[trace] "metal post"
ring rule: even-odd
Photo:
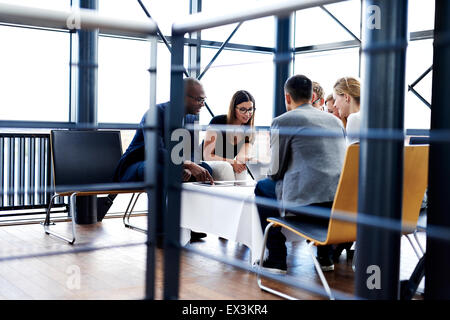
[[[77,111],[76,123],[80,124],[88,124],[97,125],[97,90],[98,78],[97,74],[98,70],[98,30],[88,31],[82,30],[78,30],[78,88]],[[97,222],[97,196],[88,196],[86,197],[77,197],[77,208],[75,222],[79,224],[92,224]],[[98,0],[80,0],[79,3],[80,8],[98,10]]]
[[[189,49],[188,53],[189,57],[189,68],[188,66],[190,76],[196,78],[200,75],[201,51],[201,31],[190,33],[190,39],[195,39],[197,43],[193,44],[189,44]],[[192,14],[198,13],[202,11],[202,0],[189,0],[190,4],[189,13]]]
[[[448,272],[450,265],[450,243],[430,237],[433,232],[433,226],[450,228],[450,217],[449,213],[450,207],[449,188],[450,174],[450,142],[430,142],[429,171],[428,208],[427,215],[427,239],[426,246],[427,258],[425,264],[425,299],[450,299],[450,276]],[[434,133],[443,130],[450,130],[450,111],[447,105],[450,98],[450,92],[447,87],[450,82],[450,2],[446,0],[436,0],[435,11],[435,33],[433,67],[433,78],[431,124],[431,139]]]
[[[9,141],[9,147],[8,168],[7,188],[8,192],[7,197],[9,206],[14,206],[15,204],[14,199],[15,201],[15,179],[14,181],[15,175],[15,138],[10,136]]]
[[[358,212],[368,215],[397,221],[398,229],[394,231],[358,224],[357,235],[357,258],[355,289],[355,294],[360,297],[370,299],[399,299],[400,246],[402,207],[403,161],[403,141],[362,140],[360,152]],[[407,0],[367,0],[362,3],[364,9],[363,46],[362,50],[364,60],[361,109],[362,115],[362,130],[378,129],[391,130],[403,130],[404,116],[405,61],[407,41]]]
[[[4,205],[4,190],[5,192],[4,183],[4,170],[5,164],[4,160],[5,148],[5,139],[4,137],[0,137],[0,207],[3,207]]]
[[[28,182],[28,204],[30,205],[34,205],[35,203],[35,147],[36,141],[34,137],[30,137],[29,140],[28,166],[29,167]]]
[[[163,202],[163,187],[158,179],[159,170],[158,161],[158,149],[151,146],[158,146],[158,131],[153,129],[145,131],[146,154],[145,177],[146,184],[153,186],[146,188],[148,199],[147,238],[148,239],[147,246],[146,275],[146,299],[154,300],[155,282],[155,249],[158,219],[163,218],[157,213],[164,207]],[[146,125],[153,128],[158,127],[158,113],[156,105],[156,78],[157,56],[157,42],[155,37],[152,37],[150,44],[150,89],[150,107],[146,119]]]
[[[273,117],[276,117],[282,114],[286,111],[284,93],[284,84],[291,74],[291,65],[293,57],[293,50],[291,37],[292,21],[292,13],[288,16],[278,16],[276,19],[276,38],[275,59],[274,102]]]
[[[184,34],[174,33],[172,39],[172,48],[173,52],[171,64],[171,82],[170,93],[171,91],[170,107],[166,109],[165,120],[165,142],[168,152],[168,158],[165,162],[164,174],[165,176],[164,188],[167,195],[167,209],[164,213],[165,241],[164,246],[164,299],[177,299],[179,290],[180,252],[180,222],[181,182],[181,166],[174,163],[171,158],[171,152],[176,143],[170,140],[172,131],[182,127],[182,121],[185,113],[184,106],[183,64]]]
[[[23,137],[19,137],[18,142],[18,205],[21,206],[25,205],[25,138]]]

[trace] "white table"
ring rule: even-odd
[[[183,246],[189,241],[190,235],[190,230],[216,235],[223,238],[246,245],[251,251],[250,259],[252,264],[259,260],[263,241],[263,233],[256,205],[254,202],[254,186],[205,186],[193,183],[184,183],[181,198],[181,227],[182,228],[181,240]],[[286,235],[289,241],[293,239],[293,234],[289,231]],[[235,197],[241,200],[231,199],[225,197]]]

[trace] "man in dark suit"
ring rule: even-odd
[[[114,180],[123,182],[138,181],[144,181],[145,150],[144,133],[143,127],[145,123],[146,113],[139,124],[141,128],[137,130],[133,139],[120,161],[117,168]],[[203,87],[199,81],[193,78],[184,78],[185,94],[185,112],[184,125],[193,124],[198,119],[198,115],[205,102],[205,95]],[[211,169],[207,164],[203,163],[197,164],[193,162],[194,159],[192,151],[191,160],[185,160],[183,164],[183,181],[187,181],[191,180],[198,181],[208,181],[214,183],[211,174]],[[158,120],[159,126],[158,133],[159,137],[158,154],[158,162],[162,167],[164,160],[164,153],[167,152],[165,144],[165,132],[164,127],[165,109],[169,106],[170,102],[166,102],[156,106],[158,110]],[[191,150],[194,150],[194,138],[191,131]]]
[[[146,118],[145,113],[140,123],[140,127],[136,132],[134,138],[121,158],[115,172],[114,181],[123,182],[130,182],[143,181],[145,172],[145,151],[144,130],[142,129],[145,124]],[[205,94],[202,84],[197,80],[193,78],[184,78],[185,102],[185,112],[184,125],[193,124],[198,119],[198,115],[205,102]],[[183,162],[183,181],[202,181],[214,183],[213,179],[211,175],[212,169],[205,163],[196,164],[194,161],[194,152],[192,152],[190,159]],[[169,106],[170,102],[156,105],[158,112],[158,122],[159,126],[158,131],[158,147],[158,166],[163,167],[167,150],[165,143],[165,132],[164,127],[165,109]],[[191,232],[191,240],[197,240],[206,236],[206,234],[202,233]],[[106,213],[109,208],[112,204],[113,197],[109,196],[110,201],[104,205],[102,210]],[[190,130],[191,150],[194,150],[194,136]],[[162,183],[162,170],[159,170],[158,182]],[[157,227],[158,233],[162,233],[162,225]],[[162,221],[162,217],[159,217],[158,221]]]

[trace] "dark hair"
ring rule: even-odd
[[[255,100],[254,98],[248,91],[244,90],[240,90],[236,92],[235,92],[231,99],[228,112],[227,118],[227,122],[228,124],[232,123],[235,118],[235,108],[240,104],[244,102],[249,102],[249,101],[253,103],[253,107],[256,108]],[[252,116],[249,121],[246,125],[253,127],[254,125],[255,112],[253,112]]]
[[[307,100],[311,100],[312,96],[312,81],[304,75],[294,75],[289,78],[285,83],[284,88],[286,92],[290,95],[295,102]]]
[[[252,102],[255,109],[256,105],[254,97],[246,90],[239,90],[235,92],[231,99],[227,116],[227,124],[231,124],[236,117],[235,114],[235,110],[238,105],[244,102]],[[251,128],[254,128],[255,111],[254,111],[250,120],[245,124]],[[249,133],[251,134],[246,134],[245,139],[245,143],[253,142],[254,137],[253,133]]]

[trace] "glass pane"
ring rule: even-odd
[[[0,53],[0,86],[1,90],[0,99],[0,119],[7,120],[65,121],[69,120],[69,70],[70,38],[68,33],[36,30],[1,26],[0,31],[0,42],[2,46]]]
[[[171,35],[171,24],[181,17],[189,15],[189,0],[141,0],[150,15],[158,25],[164,35]],[[109,0],[107,1],[100,1],[99,7],[99,11],[106,14],[128,19],[144,19],[147,17],[144,11],[137,1]]]
[[[304,54],[297,54],[295,57],[294,74],[302,74],[319,83],[323,88],[326,96],[332,93],[333,87],[337,79],[345,76],[358,78],[359,74],[359,48],[354,48],[348,49],[316,53]]]
[[[360,38],[360,34],[361,30],[360,31],[361,18],[360,20],[361,14],[361,0],[352,0],[350,1],[346,1],[325,6],[325,8],[329,11],[355,35]]]
[[[224,114],[228,112],[229,103],[233,94],[238,90],[248,90],[254,97],[256,102],[255,125],[262,126],[267,126],[271,125],[273,105],[273,81],[274,70],[273,57],[269,54],[262,54],[224,50],[209,70],[205,75],[202,80],[207,98],[207,103],[215,115]],[[202,48],[202,53],[203,69],[216,52],[215,49]],[[200,124],[208,124],[211,118],[206,108],[203,108],[200,115]]]
[[[114,16],[123,19],[132,19],[145,20],[146,18],[145,12],[142,9],[138,2],[139,1],[109,0],[107,1],[99,1],[98,8],[99,13],[109,16]]]
[[[150,78],[147,70],[150,65],[150,43],[143,41],[139,41],[100,37],[99,42],[98,57],[99,55],[98,82],[98,122],[107,122],[136,123],[141,120],[142,116],[149,106],[149,92]]]
[[[433,40],[410,41],[407,53],[406,76],[407,85],[411,85],[418,78],[433,64]],[[429,129],[430,125],[431,110],[417,97],[411,92],[407,92],[405,106],[405,128],[422,129]],[[431,104],[432,82],[432,71],[427,76],[418,83],[414,88],[421,95]]]
[[[298,47],[328,43],[351,40],[355,39],[326,13],[321,8],[314,8],[298,11],[296,13],[295,42],[295,46]],[[360,15],[360,12],[351,12],[354,14]]]
[[[3,0],[0,2],[4,3],[24,6],[41,8],[50,9],[61,10],[65,10],[70,9],[70,0]]]
[[[250,45],[270,47],[274,47],[275,36],[274,29],[274,17],[267,17],[259,19],[244,22],[233,37],[230,42],[235,43]],[[214,0],[202,0],[202,12],[205,13],[216,14],[219,12],[223,13],[229,11],[234,11],[238,8],[242,10],[246,8],[251,8],[259,5],[258,0],[249,0],[245,1],[237,0],[220,1]],[[238,24],[233,24],[220,27],[209,29],[202,31],[202,39],[206,40],[221,41],[225,41]]]
[[[430,30],[434,29],[435,1],[423,0],[409,0],[408,21],[409,32],[419,31],[426,30]]]

